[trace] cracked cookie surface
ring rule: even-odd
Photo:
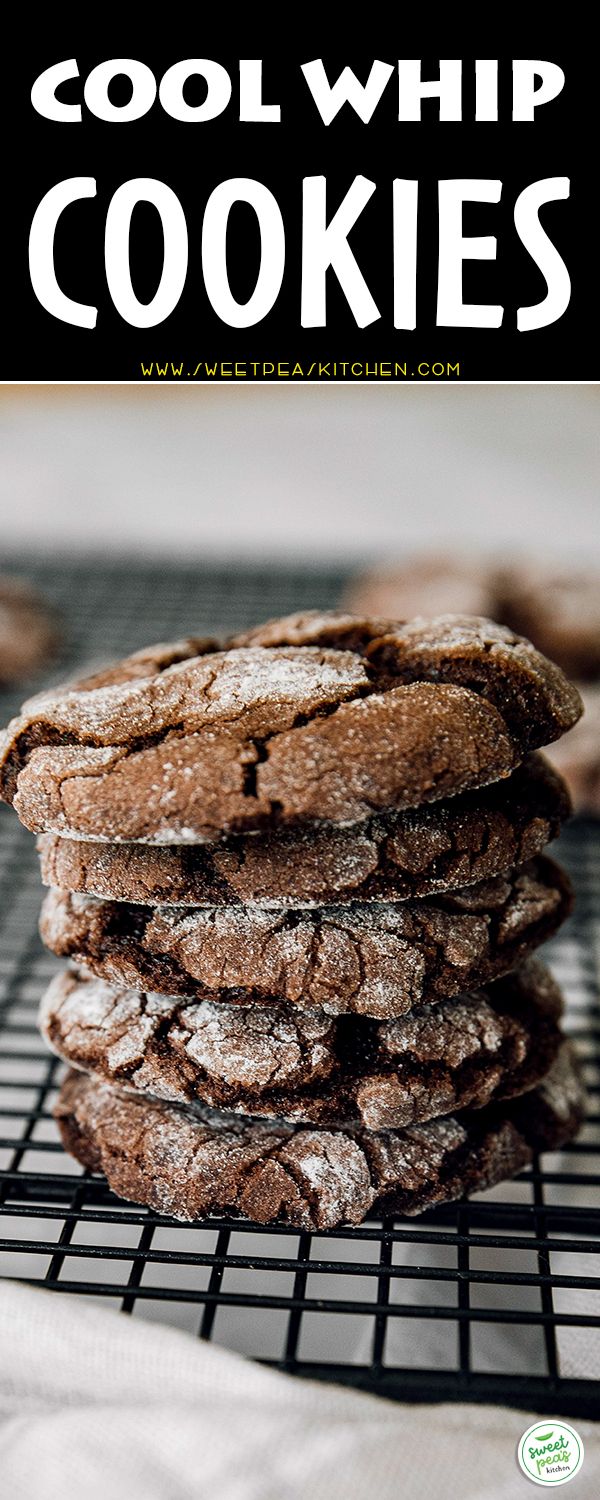
[[[191,657],[180,656],[187,644],[147,651],[100,675],[101,685],[58,690],[32,699],[2,735],[0,792],[30,829],[95,840],[166,842],[210,841],[224,831],[237,833],[277,825],[360,822],[379,809],[419,806],[507,777],[532,749],[557,738],[580,717],[580,699],[559,671],[522,639],[488,621],[450,616],[400,625],[332,613],[294,616],[234,638],[224,650],[206,650],[207,642],[190,643]]]
[[[69,1073],[54,1110],[65,1146],[87,1169],[104,1172],[115,1194],[185,1221],[211,1214],[239,1213],[259,1223],[281,1223],[308,1230],[360,1223],[370,1212],[414,1215],[431,1206],[495,1184],[524,1167],[538,1150],[558,1148],[575,1134],[582,1120],[584,1097],[579,1068],[571,1044],[564,1043],[545,1081],[519,1099],[393,1131],[329,1130],[246,1119],[207,1110],[192,1111],[137,1096],[81,1073]]]
[[[324,825],[310,829],[278,829],[226,838],[210,845],[119,845],[71,839],[46,833],[38,839],[42,876],[46,885],[128,902],[214,906],[247,903],[274,908],[404,899],[468,885],[525,863],[555,837],[571,808],[562,778],[536,753],[508,778],[490,786],[421,808],[377,814],[350,829]]]
[[[40,930],[46,947],[112,982],[190,998],[211,998],[248,1005],[267,1000],[284,1000],[300,1008],[318,1007],[331,1014],[352,1012],[380,1018],[396,1017],[424,1000],[431,1002],[506,973],[555,931],[571,910],[571,890],[567,876],[552,860],[540,858],[509,874],[440,896],[405,902],[275,911],[251,905],[191,908],[135,905],[51,890],[43,903]]]
[[[195,1003],[116,987],[69,972],[55,977],[42,1001],[39,1026],[50,1045],[66,1062],[109,1081],[176,1104],[200,1104],[248,1115],[333,1125],[363,1125],[370,1129],[397,1128],[467,1107],[481,1108],[492,1100],[511,1097],[529,1089],[547,1072],[559,1048],[562,996],[548,971],[535,961],[494,984],[436,1005],[420,1005],[402,1019],[386,1023],[351,1017],[333,1019],[322,1012],[297,1012],[282,1004],[244,1008],[204,1001]]]

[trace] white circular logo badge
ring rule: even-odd
[[[584,1446],[581,1437],[569,1423],[555,1419],[543,1419],[533,1425],[522,1435],[517,1448],[519,1465],[526,1476],[539,1485],[560,1485],[572,1479],[581,1469],[584,1456]]]

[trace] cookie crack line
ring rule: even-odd
[[[319,1196],[316,1188],[312,1186],[307,1178],[288,1156],[282,1162],[280,1153],[288,1142],[279,1142],[270,1152],[261,1155],[260,1161],[251,1163],[247,1171],[243,1171],[240,1191],[236,1195],[237,1204],[244,1197],[245,1191],[252,1179],[260,1175],[269,1162],[275,1161],[279,1169],[290,1181],[297,1191],[302,1204],[310,1216],[310,1227],[314,1229],[318,1227]]]
[[[32,719],[33,726],[15,733],[0,762],[0,795],[7,801],[12,800],[10,793],[14,794],[18,772],[34,750],[43,746],[108,749],[126,756],[157,747],[171,737],[175,740],[194,734],[221,734],[236,739],[244,717],[245,707],[242,703],[237,713],[216,715],[197,725],[193,719],[182,718],[165,724],[158,730],[129,735],[126,740],[107,739],[91,729],[78,731],[55,728],[50,718]],[[317,719],[331,717],[344,703],[353,702],[382,690],[375,680],[354,686],[338,684],[344,695],[339,701],[308,706],[291,716],[287,729],[303,727]],[[268,744],[281,731],[275,730],[259,736],[245,735],[242,740],[244,746],[256,751],[256,762],[265,761],[268,756]],[[201,686],[200,697],[210,702],[209,689],[218,678],[215,672],[208,683]],[[187,664],[179,662],[162,671],[176,670]],[[111,722],[111,704],[107,703],[106,724]],[[75,686],[68,696],[74,699],[79,695]],[[320,653],[316,647],[313,655],[318,665]],[[57,704],[64,707],[64,697],[57,696]],[[309,654],[312,648],[297,648]],[[106,689],[91,689],[90,692],[102,692]],[[20,721],[16,719],[11,722],[16,727]],[[8,736],[11,724],[4,733]],[[399,684],[390,682],[389,688]],[[144,685],[148,691],[149,685],[145,680]]]
[[[437,690],[427,682],[396,688],[394,692],[433,692],[437,714],[449,719],[447,729],[440,721],[437,745],[405,746],[400,764],[413,762],[413,784],[394,771],[388,742],[373,760],[359,740],[370,728],[360,723],[350,725],[348,741],[357,762],[341,780],[336,742],[294,741],[295,724],[257,740],[251,737],[243,741],[209,725],[180,732],[169,726],[163,734],[108,746],[54,732],[35,741],[28,734],[25,758],[5,761],[8,774],[0,793],[14,804],[23,822],[34,830],[66,831],[83,838],[105,837],[116,842],[148,838],[160,842],[161,833],[186,823],[181,836],[211,841],[223,830],[261,829],[281,823],[328,822],[348,826],[387,806],[400,807],[438,800],[444,796],[508,776],[523,757],[518,745],[512,743],[493,704],[486,704],[487,718],[466,735],[467,721],[473,713],[468,690],[441,684]],[[171,761],[137,765],[138,760],[175,743],[194,750],[193,764],[178,770],[193,777],[197,758],[206,775],[206,755],[216,749],[224,759],[226,779],[236,770],[239,778],[235,791],[212,783],[213,810],[206,806],[203,816],[186,810],[196,796],[196,786],[164,785],[165,773],[174,769]],[[133,766],[139,775],[152,777],[150,791],[159,796],[155,810],[143,814],[137,799],[124,832],[114,824],[112,802],[99,811],[105,822],[105,833],[97,826],[98,810],[93,807],[95,785],[102,799],[105,787]],[[337,704],[331,713],[305,714],[299,732],[340,719],[344,709],[361,706],[355,698]],[[404,701],[393,705],[400,710],[399,729],[410,742],[416,735]],[[449,755],[452,736],[464,740],[461,768]],[[383,700],[377,694],[366,701],[380,710]],[[74,751],[70,762],[55,758]],[[272,760],[271,747],[278,751],[275,765]],[[34,767],[33,779],[27,779],[28,768]]]
[[[171,904],[179,906],[252,906],[267,909],[312,908],[355,901],[402,900],[471,884],[526,862],[554,837],[571,809],[563,781],[540,754],[532,755],[511,777],[483,790],[469,792],[418,810],[382,812],[351,829],[334,826],[300,830],[276,829],[244,835],[225,835],[208,845],[113,844],[42,834],[38,840],[43,882],[48,886],[141,904]],[[481,853],[483,827],[488,830],[485,855]]]
[[[571,882],[552,860],[540,858],[503,878],[495,902],[493,882],[455,892],[454,896],[399,903],[375,903],[362,913],[360,905],[299,912],[217,908],[152,908],[51,891],[43,903],[40,928],[46,946],[106,979],[193,1001],[204,999],[241,1006],[266,1005],[286,1001],[300,1014],[320,1010],[329,1015],[352,1013],[383,1019],[406,1013],[415,1004],[454,995],[508,972],[560,926],[572,907]]]
[[[530,1021],[530,1036],[508,1034],[496,1049],[482,1047],[475,1057],[469,1058],[452,1068],[440,1062],[423,1062],[414,1052],[406,1051],[395,1067],[376,1058],[377,1071],[343,1071],[340,1059],[336,1058],[336,1072],[327,1076],[324,1086],[316,1082],[286,1088],[281,1084],[258,1089],[217,1085],[211,1074],[199,1068],[192,1092],[178,1096],[181,1106],[199,1104],[261,1118],[335,1127],[400,1128],[438,1117],[440,1098],[445,1111],[475,1107],[520,1096],[541,1080],[557,1054],[562,1039],[558,1026],[540,1017]],[[152,1096],[152,1090],[136,1088],[136,1066],[110,1073],[98,1069],[98,1076],[122,1086],[128,1082],[139,1092]],[[378,1101],[377,1088],[381,1085],[395,1085],[395,1098]],[[515,1058],[515,1044],[520,1040],[524,1049],[522,1058]],[[501,1074],[492,1084],[488,1074],[491,1066]],[[374,1098],[364,1099],[365,1086],[374,1090]],[[427,1104],[425,1094],[433,1096]]]
[[[493,1184],[487,1180],[476,1155],[478,1148],[484,1148],[486,1140],[485,1131],[473,1130],[473,1136],[444,1151],[438,1169],[437,1182],[422,1206],[437,1202],[447,1197],[463,1196],[476,1187],[483,1189]],[[394,1210],[413,1216],[421,1211],[422,1189],[391,1185],[384,1188],[380,1184],[376,1204],[385,1212]],[[524,1149],[521,1159],[511,1169],[510,1175],[522,1168],[531,1157],[531,1149],[523,1142]],[[459,1179],[460,1183],[459,1192],[455,1191]]]

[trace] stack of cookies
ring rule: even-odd
[[[32,700],[3,735],[0,791],[39,838],[43,882],[50,886],[41,917],[47,947],[71,960],[42,1001],[41,1027],[51,1046],[71,1067],[55,1110],[65,1145],[88,1168],[104,1172],[116,1193],[186,1220],[215,1211],[314,1229],[359,1222],[371,1211],[409,1214],[499,1181],[577,1132],[584,1100],[576,1061],[560,1030],[561,995],[534,953],[571,909],[568,879],[544,851],[570,809],[563,782],[536,751],[576,723],[581,703],[562,673],[524,640],[484,619],[449,616],[400,624],[333,613],[278,620],[229,641],[190,640],[149,649],[75,685]]]

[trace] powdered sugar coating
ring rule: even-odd
[[[570,1076],[573,1102],[568,1120],[555,1114],[553,1071],[546,1080],[544,1102],[535,1089],[519,1112],[519,1101],[411,1127],[404,1131],[307,1130],[282,1123],[233,1118],[204,1109],[188,1112],[163,1103],[142,1099],[82,1074],[70,1073],[62,1089],[55,1112],[66,1147],[88,1168],[104,1171],[115,1193],[186,1221],[208,1214],[239,1212],[261,1223],[281,1223],[304,1229],[331,1229],[343,1223],[359,1224],[370,1211],[415,1214],[432,1205],[493,1184],[525,1165],[540,1144],[558,1146],[575,1133],[580,1123],[584,1100],[574,1053],[566,1043],[558,1069]]]
[[[113,982],[194,998],[233,999],[240,1005],[282,999],[302,1009],[318,1008],[331,1015],[354,1012],[381,1019],[401,1015],[419,1003],[453,995],[510,970],[558,927],[570,909],[570,887],[563,873],[553,862],[542,858],[504,877],[440,897],[405,902],[279,911],[252,905],[190,908],[145,906],[101,901],[88,895],[50,891],[42,908],[41,930],[46,946]]]
[[[37,699],[6,730],[0,761],[0,790],[29,828],[92,839],[156,841],[171,837],[204,839],[263,826],[325,821],[343,825],[366,819],[376,809],[416,806],[506,777],[534,746],[557,737],[578,718],[580,702],[565,680],[526,643],[484,620],[443,618],[394,626],[388,622],[351,620],[335,615],[279,621],[232,643],[227,650],[172,662],[154,676],[136,675],[124,683],[122,668],[103,676],[104,686],[60,691]]]
[[[367,901],[404,899],[468,885],[527,862],[555,837],[570,808],[564,785],[538,754],[506,780],[489,787],[414,810],[378,814],[351,828],[278,829],[229,838],[201,848],[193,843],[192,829],[181,827],[179,842],[163,847],[138,844],[118,845],[44,835],[39,842],[43,878],[47,885],[133,902],[215,906],[243,903],[275,908],[320,906],[356,900]]]
[[[206,1001],[194,1003],[109,986],[102,981],[66,973],[54,978],[41,1004],[40,1025],[52,1048],[69,1063],[142,1093],[187,1105],[203,1104],[245,1114],[328,1123],[363,1123],[370,1128],[402,1126],[470,1105],[482,1106],[493,1097],[507,1097],[529,1088],[546,1071],[559,1045],[560,994],[544,967],[532,962],[518,973],[483,990],[433,1006],[420,1006],[401,1021],[377,1024],[358,1017],[334,1021],[320,1012],[295,1011],[282,1004],[242,1008]]]

